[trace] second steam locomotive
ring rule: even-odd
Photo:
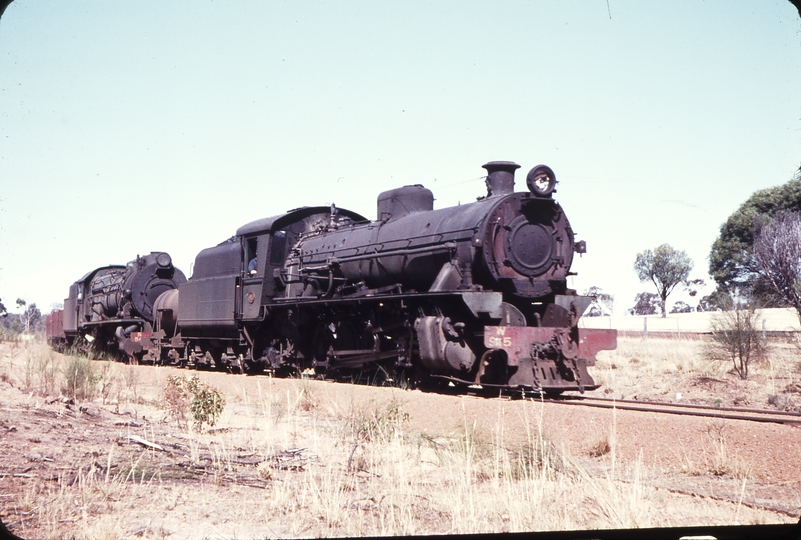
[[[100,267],[72,285],[64,310],[51,313],[47,336],[55,343],[92,343],[119,351],[136,360],[258,373],[268,371],[278,374],[313,372],[321,378],[351,377],[360,373],[402,376],[417,385],[450,383],[505,389],[524,389],[548,393],[598,388],[586,368],[594,364],[596,352],[616,347],[616,331],[579,329],[577,322],[592,299],[566,287],[573,256],[586,250],[583,242],[576,242],[565,213],[553,197],[556,180],[552,169],[541,164],[527,173],[528,192],[514,192],[515,162],[485,163],[487,194],[473,203],[434,210],[432,192],[418,184],[380,193],[374,221],[353,212],[332,206],[304,207],[246,224],[233,237],[196,255],[193,275],[187,280],[166,253],[153,253],[123,266]]]

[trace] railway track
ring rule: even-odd
[[[794,425],[801,426],[801,413],[763,409],[723,407],[705,405],[619,399],[588,396],[564,395],[547,397],[536,393],[524,393],[521,398],[549,403],[610,409],[701,417]],[[521,399],[520,391],[511,392],[506,389],[490,388],[478,389],[474,387],[453,386],[449,387],[440,387],[436,391],[442,394],[459,394],[510,399]],[[463,384],[467,382],[448,377],[436,377],[445,381],[451,381]]]
[[[553,396],[544,395],[537,393],[498,391],[498,389],[479,389],[472,387],[466,390],[461,388],[461,393],[483,397],[490,397],[510,399],[525,399],[550,403],[578,406],[668,414],[770,423],[787,424],[801,426],[801,413],[763,409],[722,407],[705,405],[619,399],[590,396],[563,395]],[[452,393],[460,393],[459,387],[452,387]],[[440,393],[448,393],[441,389]]]
[[[750,421],[768,423],[791,424],[801,425],[801,413],[761,409],[718,407],[703,405],[631,400],[620,400],[609,398],[582,396],[562,396],[554,398],[543,398],[542,402],[579,406],[658,413]]]

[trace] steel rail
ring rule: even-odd
[[[675,407],[691,409],[711,410],[731,412],[763,414],[770,414],[782,416],[797,417],[801,422],[801,413],[785,411],[774,411],[766,409],[739,408],[733,407],[717,407],[712,405],[686,404],[666,402],[657,402],[623,399],[619,399],[590,396],[566,396],[562,399],[591,400],[606,402],[611,402],[635,404],[648,404],[669,407]]]
[[[771,423],[787,424],[792,423],[801,423],[801,415],[791,419],[786,416],[777,415],[772,411],[753,412],[749,414],[739,414],[687,407],[682,410],[681,405],[643,402],[634,402],[642,405],[633,405],[630,401],[622,403],[614,400],[598,402],[592,402],[595,398],[581,398],[572,400],[562,400],[558,399],[548,400],[543,400],[544,403],[553,403],[610,409],[669,414],[737,420]]]

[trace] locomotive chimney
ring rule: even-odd
[[[489,197],[507,195],[514,192],[514,171],[521,166],[511,161],[493,161],[481,166],[488,171],[486,182]]]

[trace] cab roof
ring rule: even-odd
[[[284,214],[260,219],[253,221],[242,226],[236,231],[236,236],[245,236],[257,233],[271,232],[280,228],[314,214],[323,213],[330,213],[332,207],[328,206],[314,206],[310,207],[303,207],[292,210]],[[356,222],[361,222],[368,221],[368,219],[357,213],[341,208],[336,208],[337,214],[351,219]]]

